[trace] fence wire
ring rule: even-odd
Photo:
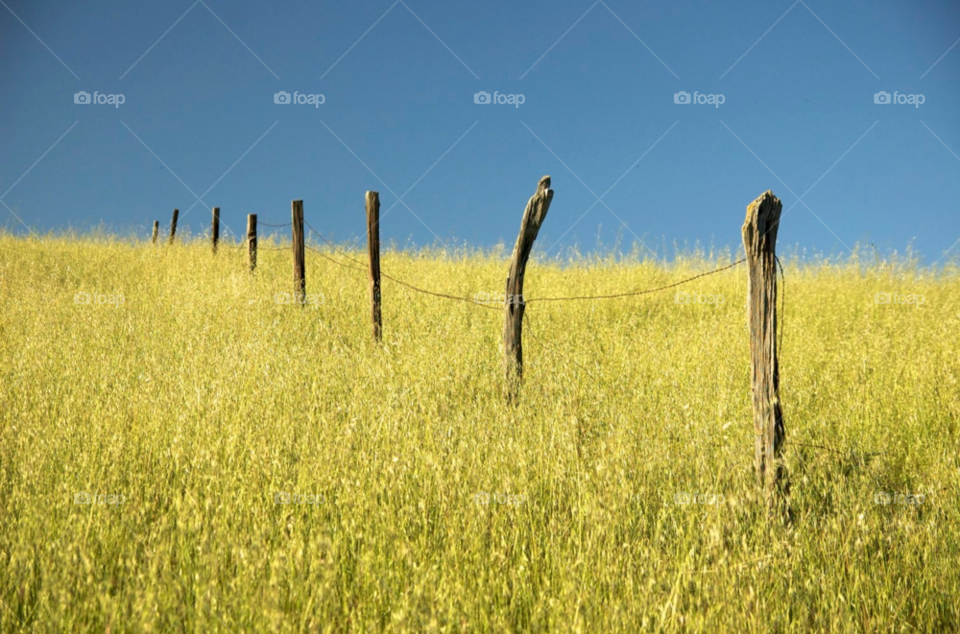
[[[550,302],[583,301],[615,299],[640,296],[665,291],[717,273],[725,271],[745,262],[747,258],[741,258],[735,262],[710,271],[703,272],[685,279],[659,287],[609,294],[557,297],[538,297],[520,300],[526,305],[537,302]],[[354,263],[356,266],[338,260],[309,245],[305,245],[307,249],[338,266],[364,272],[368,271],[367,264],[350,255],[320,233],[305,220],[304,225],[321,241],[331,247],[336,254]],[[493,306],[470,297],[459,296],[422,288],[381,271],[381,277],[387,279],[413,291],[435,297],[468,303],[491,310],[500,310],[499,306]],[[259,225],[271,227],[291,227],[293,223],[275,224],[260,222]],[[258,249],[278,251],[288,248],[258,245]],[[783,285],[784,274],[782,265],[777,258],[777,264],[780,268],[781,281]],[[234,248],[242,248],[246,243],[242,243]],[[781,290],[781,304],[783,307],[783,294]],[[782,346],[782,326],[780,336]]]

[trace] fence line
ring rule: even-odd
[[[539,339],[532,329],[525,307],[534,302],[595,301],[636,297],[666,291],[747,263],[747,323],[750,335],[751,387],[755,436],[755,467],[759,482],[765,490],[769,510],[785,511],[784,519],[792,518],[788,500],[789,482],[782,455],[785,435],[779,385],[779,357],[784,335],[782,319],[785,312],[785,271],[776,253],[777,228],[782,210],[782,203],[768,190],[749,205],[742,231],[745,256],[734,262],[658,287],[603,294],[525,298],[523,292],[525,269],[539,230],[548,212],[553,196],[550,176],[543,176],[526,206],[510,265],[503,300],[489,303],[478,296],[466,297],[423,288],[381,271],[379,240],[379,193],[371,190],[366,193],[368,261],[364,262],[339,247],[310,225],[303,216],[303,200],[292,200],[292,221],[288,223],[259,223],[262,227],[279,228],[292,227],[291,246],[262,246],[264,250],[277,251],[293,250],[295,294],[299,305],[303,306],[306,290],[305,254],[307,250],[336,265],[369,274],[374,340],[380,342],[382,330],[380,278],[385,278],[416,293],[467,303],[490,310],[504,311],[503,349],[508,401],[517,403],[523,367],[522,352],[522,331],[524,323],[537,344],[561,363],[574,365],[600,386],[601,379],[575,359],[559,353]],[[256,234],[257,215],[249,214],[247,240],[228,247],[241,249],[248,245],[251,271],[255,270],[258,241]],[[305,227],[330,248],[339,259],[307,244]],[[214,207],[211,234],[215,254],[219,240],[219,208]],[[169,238],[173,243],[178,219],[178,210],[174,209]],[[777,312],[777,271],[780,275],[780,324]],[[835,451],[822,445],[799,442],[799,446]],[[152,238],[156,241],[159,225],[155,221]]]

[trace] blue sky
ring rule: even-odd
[[[781,247],[840,255],[859,242],[902,251],[910,242],[931,264],[960,239],[960,3],[944,1],[643,2],[616,0],[493,2],[398,0],[358,3],[197,0],[157,3],[2,0],[0,11],[0,73],[6,96],[0,102],[0,213],[8,231],[81,229],[104,225],[113,231],[146,233],[155,218],[165,227],[175,206],[194,235],[208,229],[211,206],[219,206],[224,224],[239,233],[249,212],[268,222],[289,222],[290,199],[303,198],[308,222],[343,242],[364,236],[364,191],[381,191],[381,238],[401,246],[442,242],[486,246],[515,240],[523,207],[542,174],[552,174],[555,197],[537,245],[542,255],[619,243],[670,256],[675,243],[738,247],[745,206],[767,188],[782,198],[785,211],[779,237]],[[273,103],[278,91],[323,95],[323,105]],[[78,91],[123,96],[122,105],[73,103]],[[476,104],[479,91],[523,96],[523,104]],[[677,92],[723,96],[721,105],[674,102]],[[923,96],[921,105],[874,102],[880,92]]]

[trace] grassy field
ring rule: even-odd
[[[371,344],[366,276],[307,253],[309,306],[278,304],[275,294],[292,290],[290,253],[262,250],[256,275],[246,272],[244,251],[224,246],[215,259],[206,243],[154,246],[107,238],[20,239],[0,233],[0,631],[538,631],[729,630],[744,631],[957,630],[960,626],[960,273],[954,264],[935,274],[910,262],[786,262],[781,373],[794,524],[785,528],[766,517],[754,481],[743,265],[662,293],[625,300],[530,304],[525,339],[526,376],[518,407],[502,400],[501,312],[418,294],[384,280],[384,342]],[[530,263],[526,297],[617,292],[666,284],[734,260],[735,256],[680,256],[670,265],[610,258]],[[465,296],[501,292],[507,269],[504,253],[391,252],[382,254],[383,271],[422,287]],[[895,302],[877,304],[875,294],[890,292]]]

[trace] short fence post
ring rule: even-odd
[[[219,239],[220,217],[220,207],[213,207],[212,212],[212,226],[211,230],[212,240],[212,249],[214,254],[216,254]]]
[[[292,200],[292,242],[295,302],[301,306],[305,305],[306,296],[305,289],[305,255],[304,232],[304,213],[302,200]]]
[[[775,246],[782,207],[781,201],[768,190],[748,206],[742,232],[748,267],[747,315],[750,341],[753,415],[755,431],[755,465],[758,481],[764,487],[771,505],[775,502],[775,497],[787,490],[786,474],[781,459],[785,433],[779,391],[779,367],[777,345],[777,320],[776,309],[777,291]]]
[[[248,214],[247,225],[247,241],[249,266],[251,273],[255,270],[257,262],[257,214]]]
[[[381,288],[380,259],[379,214],[380,203],[378,191],[366,191],[366,212],[368,244],[372,325],[372,332],[374,340],[378,342],[382,339]]]
[[[153,225],[152,236],[152,243],[156,243],[158,237],[159,225],[159,221],[155,220]]]
[[[169,239],[169,243],[172,244],[176,233],[179,210],[175,208],[173,211],[170,227]]]
[[[512,401],[516,399],[523,370],[522,345],[522,322],[525,306],[523,295],[523,285],[526,265],[534,242],[550,206],[554,192],[550,188],[551,180],[549,175],[541,178],[536,192],[529,200],[525,209],[518,238],[514,249],[506,286],[504,301],[505,306],[503,335],[504,367],[507,382],[506,393],[508,400]]]

